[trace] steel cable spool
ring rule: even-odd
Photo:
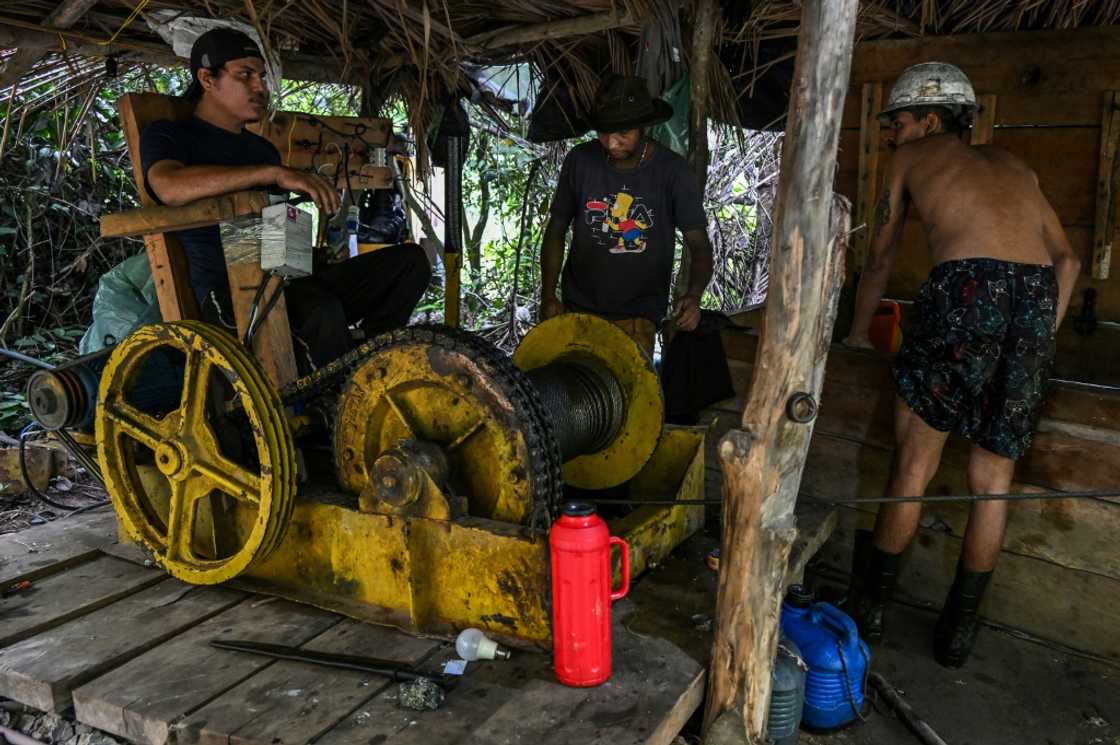
[[[620,327],[599,317],[580,313],[565,313],[534,326],[514,352],[513,361],[534,384],[547,410],[547,416],[559,441],[564,460],[563,481],[581,489],[606,489],[623,483],[634,477],[649,461],[660,440],[664,419],[664,406],[661,387],[650,358]]]
[[[526,375],[536,388],[552,425],[563,460],[597,452],[607,447],[623,425],[625,410],[625,403],[621,387],[609,370],[592,358],[572,358],[530,371]]]
[[[177,578],[195,584],[216,584],[233,578],[270,553],[282,540],[294,506],[296,469],[294,445],[279,395],[256,361],[233,339],[221,330],[203,323],[186,321],[142,327],[113,348],[102,375],[95,418],[98,454],[107,488],[119,518],[127,533],[151,552],[156,562]],[[164,409],[143,404],[142,371],[146,363],[160,354],[183,357],[182,385],[178,401]],[[248,452],[229,453],[231,437],[240,451],[249,442]]]

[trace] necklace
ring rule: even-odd
[[[644,163],[647,157],[649,148],[649,141],[643,138],[643,142],[642,151],[637,164],[635,164],[634,168],[638,167]],[[613,165],[614,161],[608,150],[605,153],[608,165]]]

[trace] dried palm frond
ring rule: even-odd
[[[635,73],[642,27],[662,23],[662,38],[681,38],[674,25],[691,17],[695,3],[689,0],[148,0],[141,13],[137,0],[102,0],[69,30],[44,30],[41,24],[59,0],[6,0],[0,14],[0,25],[28,35],[39,45],[57,35],[66,53],[40,47],[45,55],[11,87],[0,90],[6,120],[15,121],[42,108],[87,99],[91,87],[106,84],[102,59],[111,55],[124,76],[147,60],[165,64],[173,58],[160,38],[144,22],[147,13],[166,10],[245,22],[258,29],[265,46],[325,78],[360,86],[379,102],[395,96],[406,101],[414,132],[428,132],[448,96],[472,94],[473,84],[462,63],[489,64],[527,62],[546,78],[562,80],[580,114],[585,114],[604,71]],[[1044,28],[1063,29],[1120,23],[1120,0],[863,0],[856,30],[860,39]],[[795,0],[757,0],[743,16],[737,0],[724,0],[724,18],[738,18],[734,27],[723,24],[719,33],[721,63],[711,69],[712,110],[717,121],[735,124],[742,98],[751,96],[755,81],[777,65],[788,64],[800,20],[801,4]],[[628,19],[629,25],[583,35],[549,36],[504,46],[500,42],[506,29],[584,17],[595,13]],[[688,60],[690,38],[681,39],[681,59]],[[13,61],[11,50],[0,50],[0,65]],[[778,51],[762,52],[767,44],[778,44]]]

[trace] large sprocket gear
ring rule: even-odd
[[[412,326],[379,337],[361,346],[362,354],[339,397],[334,426],[334,453],[341,486],[358,494],[368,487],[369,468],[380,454],[407,439],[439,444],[447,454],[451,468],[451,487],[457,495],[468,497],[470,515],[545,528],[557,510],[562,496],[561,456],[536,388],[503,352],[476,335],[439,325]]]

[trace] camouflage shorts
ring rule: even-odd
[[[967,259],[946,262],[936,266],[918,294],[915,322],[907,330],[893,371],[901,397],[928,425],[942,431],[952,431],[1001,456],[1018,460],[1029,447],[1039,414],[1055,351],[1055,324],[1058,301],[1056,277],[1052,266],[1020,264],[990,259]]]

